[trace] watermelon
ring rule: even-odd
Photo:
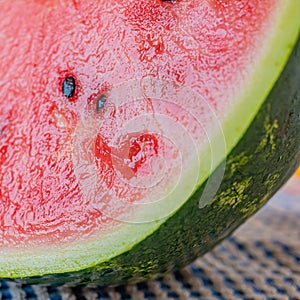
[[[179,0],[175,1],[147,0],[86,1],[44,0],[35,1],[13,0],[0,3],[0,277],[29,283],[82,284],[91,282],[104,286],[138,282],[183,267],[212,248],[252,215],[282,186],[296,169],[300,161],[300,41],[300,0],[244,0],[240,1],[212,0]]]

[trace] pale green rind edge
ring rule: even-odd
[[[244,91],[243,99],[229,118],[222,125],[224,137],[217,134],[207,150],[201,153],[201,158],[209,154],[210,148],[218,148],[218,141],[225,137],[226,147],[226,154],[222,156],[221,150],[218,157],[214,157],[213,167],[208,164],[200,177],[199,186],[203,183],[211,172],[225,157],[235,146],[254,118],[269,93],[284,67],[299,35],[300,27],[300,4],[298,0],[293,0],[289,1],[284,1],[278,22],[273,31],[269,33],[270,40],[267,44],[262,58],[253,70],[252,80],[247,82]],[[71,272],[94,266],[101,262],[105,261],[129,250],[136,244],[143,240],[157,229],[166,219],[162,219],[156,222],[143,224],[126,224],[118,231],[111,234],[103,239],[88,241],[82,244],[70,245],[64,248],[53,246],[52,249],[47,248],[21,252],[17,250],[6,252],[0,251],[0,277],[11,278],[35,276],[46,274]],[[235,124],[229,121],[235,119]],[[255,97],[254,90],[256,95],[260,95],[260,97]],[[122,241],[119,236],[123,237]],[[139,226],[138,231],[136,226]]]

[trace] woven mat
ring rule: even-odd
[[[49,286],[45,287],[25,285],[20,285],[0,280],[0,299],[50,299],[55,300],[74,299],[121,299],[223,299],[300,299],[300,196],[289,197],[286,193],[280,191],[262,210],[246,223],[231,237],[218,246],[214,250],[184,269],[156,280],[136,285],[102,289],[95,287],[77,287],[73,288]]]

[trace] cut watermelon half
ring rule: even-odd
[[[114,1],[87,2],[79,1],[31,1],[14,0],[0,2],[0,214],[0,278],[23,278],[27,282],[74,283],[92,281],[104,285],[133,282],[161,274],[189,263],[225,237],[266,202],[296,168],[300,159],[299,121],[300,103],[299,43],[300,9],[298,0],[200,1]]]

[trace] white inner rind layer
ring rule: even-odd
[[[0,277],[8,277],[13,278],[18,277],[39,276],[44,274],[61,273],[76,271],[97,265],[129,250],[154,232],[184,204],[199,186],[205,182],[209,175],[226,157],[242,137],[256,115],[281,73],[290,55],[299,34],[300,26],[300,9],[299,0],[282,1],[282,5],[270,29],[265,35],[266,40],[262,40],[262,48],[255,63],[252,67],[247,82],[241,84],[240,93],[234,101],[236,103],[235,108],[218,126],[209,134],[210,138],[202,148],[198,158],[201,164],[194,164],[183,173],[177,189],[157,205],[151,206],[151,209],[139,208],[135,211],[140,219],[144,218],[153,221],[144,223],[138,222],[129,223],[125,222],[115,230],[104,235],[95,236],[76,244],[47,246],[24,250],[12,249],[0,250]],[[195,177],[196,173],[197,183],[190,179]],[[203,206],[208,203],[201,203],[201,199],[198,205]]]

